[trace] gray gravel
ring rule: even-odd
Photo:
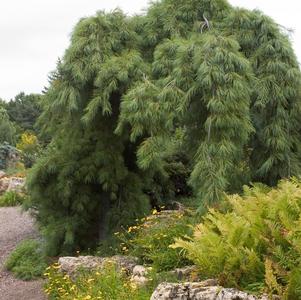
[[[0,300],[42,300],[46,299],[42,291],[43,281],[24,281],[16,279],[10,273],[5,270],[4,265],[6,259],[10,253],[16,246],[21,241],[25,239],[37,237],[37,232],[32,219],[28,213],[22,213],[21,208],[0,208]]]

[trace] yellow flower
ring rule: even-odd
[[[94,280],[95,279],[91,278],[87,280],[87,283],[90,283],[94,281]]]
[[[137,285],[135,283],[131,283],[131,285],[130,285],[132,289],[132,290],[136,290],[137,289]]]
[[[93,298],[89,295],[87,295],[84,299],[84,300],[88,300]]]
[[[56,269],[60,269],[62,267],[58,264],[56,264],[52,266],[54,267],[52,268]]]

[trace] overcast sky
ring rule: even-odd
[[[47,83],[47,74],[55,68],[57,58],[61,56],[69,43],[70,32],[79,18],[93,14],[98,10],[110,10],[119,7],[129,14],[138,13],[147,6],[149,0],[28,0],[0,0],[0,98],[8,99],[12,98],[21,91],[28,93],[40,92]],[[301,0],[295,0],[278,1],[272,0],[229,0],[234,5],[253,9],[257,8],[275,19],[278,23],[294,30],[293,38],[295,50],[301,63]]]

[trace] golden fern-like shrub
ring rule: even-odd
[[[245,187],[243,195],[232,195],[226,197],[230,207],[229,212],[223,213],[213,209],[203,218],[203,222],[195,227],[194,236],[189,240],[177,239],[173,247],[179,247],[185,250],[188,259],[192,260],[198,267],[200,274],[205,278],[213,277],[218,278],[221,284],[227,286],[234,286],[248,290],[278,294],[281,298],[290,300],[301,299],[301,180],[293,179],[289,181],[281,181],[276,188],[271,189],[259,184],[252,187]]]

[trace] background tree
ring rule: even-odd
[[[80,20],[73,33],[70,46],[51,77],[51,84],[42,100],[43,112],[39,121],[43,129],[52,139],[45,154],[34,167],[29,178],[32,206],[38,210],[38,218],[52,254],[64,251],[69,252],[78,247],[89,247],[99,240],[107,238],[113,227],[126,224],[147,210],[152,192],[156,190],[167,196],[165,187],[170,186],[175,157],[182,157],[176,161],[181,164],[185,161],[190,171],[189,181],[201,207],[218,202],[224,191],[240,191],[242,185],[250,180],[259,180],[272,185],[280,178],[300,174],[300,126],[299,117],[301,101],[300,92],[301,76],[297,61],[287,36],[273,21],[256,11],[252,12],[234,8],[223,0],[164,0],[151,5],[145,16],[128,17],[118,10],[108,14],[99,11],[96,16]]]
[[[2,107],[0,105],[0,144],[4,143],[5,142],[9,143],[10,145],[14,145],[15,143],[15,135],[16,131],[14,126],[12,122],[10,120],[6,110]]]
[[[13,99],[9,101],[6,105],[7,112],[10,118],[10,120],[19,126],[21,131],[29,131],[36,132],[35,125],[37,119],[40,114],[40,109],[39,104],[42,95],[36,94],[31,94],[27,95],[23,92],[21,92]]]

